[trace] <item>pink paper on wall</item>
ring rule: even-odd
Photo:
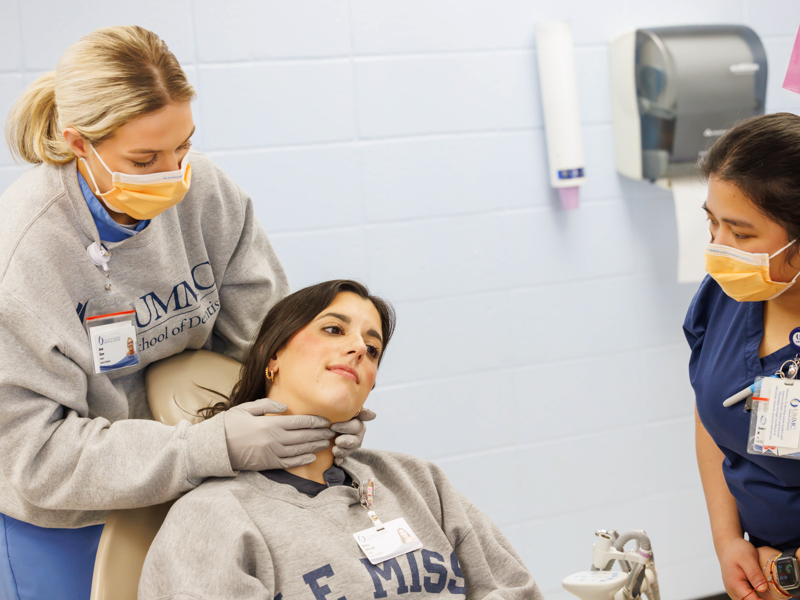
[[[792,50],[786,75],[783,84],[783,88],[796,93],[800,93],[800,30],[799,30]]]

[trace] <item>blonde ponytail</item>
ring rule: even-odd
[[[45,74],[28,87],[15,104],[6,120],[5,133],[8,146],[14,155],[29,163],[61,165],[74,159],[74,155],[61,134],[66,127],[73,127],[87,140],[96,145],[113,136],[116,129],[135,118],[173,103],[191,101],[195,94],[176,58],[156,34],[137,26],[121,26],[96,30],[69,48],[59,60],[56,71]]]
[[[58,112],[56,106],[55,84],[56,72],[50,72],[43,75],[28,87],[12,108],[7,118],[5,132],[8,145],[12,153],[28,163],[38,164],[44,162],[52,164],[63,164],[70,161],[74,156],[64,140],[58,125]]]

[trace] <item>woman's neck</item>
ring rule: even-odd
[[[334,464],[334,458],[332,450],[333,444],[333,440],[331,440],[331,446],[324,450],[315,453],[316,460],[309,464],[286,469],[286,471],[299,477],[320,483],[325,485],[324,472]]]
[[[761,341],[759,345],[759,357],[762,358],[773,353],[787,345],[792,330],[800,325],[800,287],[796,284],[787,290],[777,298],[764,302],[762,312],[763,331]]]
[[[309,464],[291,468],[284,470],[299,477],[320,483],[326,483],[323,476],[324,472],[334,464],[334,458],[332,450],[334,441],[332,439],[328,448],[315,453],[316,460]],[[276,382],[269,391],[269,398],[287,405],[287,410],[282,414],[287,415],[299,414],[291,408],[304,405],[289,391],[282,389],[280,385]],[[319,415],[327,418],[329,415]]]
[[[800,280],[776,298],[768,301],[764,305],[768,305],[773,314],[785,316],[789,318],[796,318],[800,320]]]

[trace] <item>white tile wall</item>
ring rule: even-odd
[[[462,2],[458,0],[441,0],[433,3],[423,0],[406,0],[402,2],[375,2],[368,0],[351,0],[354,52],[361,55],[383,55],[391,53],[424,53],[448,51],[463,51],[496,48],[502,34],[498,28],[494,3],[484,2]]]
[[[535,74],[536,66],[534,54],[528,51],[510,51],[501,53],[470,53],[357,59],[356,64],[357,111],[360,137],[368,138],[507,129],[531,128],[541,124],[541,115]]]
[[[288,58],[349,56],[351,48],[348,6],[346,2],[333,2],[326,0],[294,0],[290,2],[275,0],[248,0],[227,3],[214,0],[194,0],[194,19],[199,61],[207,63]]]
[[[560,578],[587,567],[595,528],[646,528],[654,541],[664,598],[694,598],[722,591],[693,452],[693,401],[681,324],[695,286],[676,284],[676,224],[669,194],[649,184],[622,179],[614,171],[608,75],[608,41],[631,27],[707,23],[745,23],[761,35],[769,57],[768,110],[800,111],[800,97],[780,89],[800,14],[795,0],[674,0],[670,2],[553,0],[324,0],[220,2],[216,0],[63,3],[52,0],[0,1],[0,111],[6,112],[26,82],[54,66],[67,45],[98,26],[134,22],[157,31],[177,54],[198,90],[196,148],[209,153],[253,198],[257,212],[286,267],[294,289],[330,277],[357,277],[395,303],[400,322],[370,403],[381,415],[371,426],[366,444],[436,459],[469,497],[500,524],[551,599],[566,600]],[[588,178],[578,212],[563,213],[548,181],[536,62],[535,23],[552,18],[569,19],[573,27]],[[0,192],[20,174],[4,146],[0,151]]]
[[[9,72],[7,73],[0,73],[0,114],[7,115],[10,111],[16,100],[25,88],[22,76],[17,72]],[[14,160],[9,151],[7,146],[4,142],[0,147],[0,167],[5,166],[10,166],[15,164]]]
[[[206,131],[204,141],[207,151],[352,140],[355,134],[352,75],[349,60],[327,60],[280,63],[237,64],[220,66],[201,66],[199,72],[199,85],[204,95],[201,114]]]
[[[800,18],[800,5],[792,0],[757,0],[749,3],[746,12],[746,24],[753,28],[763,36],[785,36],[795,38],[797,31],[796,23]]]
[[[542,130],[531,131],[404,139],[361,145],[360,153],[365,197],[370,199],[366,206],[369,222],[405,220],[451,214],[477,213],[499,208],[524,208],[549,205],[551,200],[546,164],[546,151]]]
[[[290,150],[279,148],[266,150],[238,151],[216,155],[215,160],[241,187],[252,195],[258,216],[269,232],[300,232],[361,225],[365,222],[364,204],[361,189],[358,149],[353,145],[331,145],[327,146],[303,146]]]
[[[194,55],[191,0],[140,0],[135,4],[117,1],[90,0],[79,4],[49,0],[16,0],[21,17],[22,52],[25,70],[53,71],[64,49],[86,34],[98,28],[126,24],[136,24],[156,32],[162,37],[181,62],[192,62]],[[4,0],[3,4],[10,4],[14,0]]]
[[[20,40],[21,32],[18,7],[16,2],[4,2],[0,4],[0,72],[4,72],[10,70],[18,70],[21,66],[21,57],[22,49]]]
[[[344,227],[333,229],[324,229],[291,233],[278,233],[271,236],[272,242],[289,276],[293,291],[311,284],[331,279],[346,278],[367,280],[364,276],[367,270],[366,261],[367,254],[363,230],[358,227]],[[303,212],[303,207],[298,205],[296,210]]]

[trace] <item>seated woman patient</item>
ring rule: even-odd
[[[242,472],[235,478],[209,479],[176,502],[155,539],[146,559],[139,588],[139,599],[307,599],[425,598],[443,595],[469,598],[542,599],[539,588],[511,546],[492,521],[458,492],[434,463],[399,453],[360,449],[337,466],[330,448],[317,453],[314,463],[282,471]],[[359,413],[375,383],[377,371],[395,326],[393,308],[356,282],[337,279],[301,290],[278,302],[266,316],[229,400],[208,410],[209,415],[264,396],[287,405],[286,414],[322,415],[333,423],[347,421]]]

